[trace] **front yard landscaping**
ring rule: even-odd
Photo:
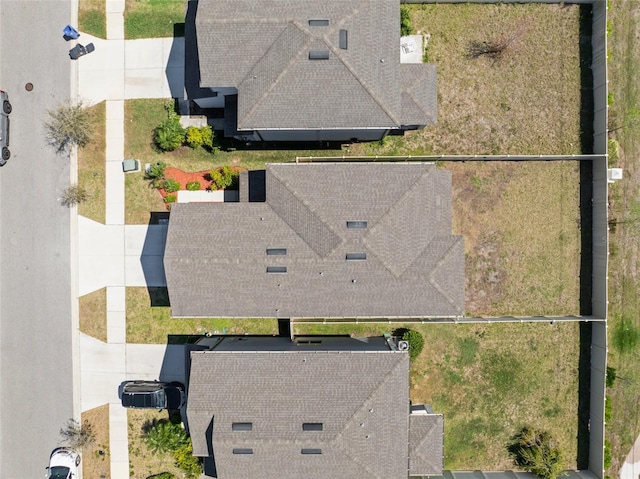
[[[299,324],[294,327],[295,334],[328,334],[379,335],[403,326],[420,332],[425,340],[425,347],[411,367],[411,386],[410,397],[413,402],[432,404],[434,411],[445,415],[445,470],[508,470],[514,467],[506,449],[510,437],[526,425],[549,431],[563,453],[567,470],[576,468],[578,408],[578,373],[579,323],[497,323],[483,324],[332,325],[328,326]]]

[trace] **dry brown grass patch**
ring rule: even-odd
[[[101,406],[82,413],[82,422],[87,421],[91,424],[95,439],[93,443],[85,447],[82,452],[82,470],[84,478],[99,479],[106,479],[110,478],[110,459],[109,436],[109,404]]]
[[[106,287],[83,296],[79,298],[80,331],[104,342],[107,342],[107,325],[106,302]]]

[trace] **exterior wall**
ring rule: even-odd
[[[257,132],[264,141],[302,141],[306,142],[313,141],[324,141],[347,142],[356,139],[360,141],[374,141],[383,138],[390,131],[387,129],[340,130],[260,130]]]

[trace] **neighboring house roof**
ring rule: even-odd
[[[191,353],[191,363],[187,415],[195,456],[214,457],[217,476],[221,479],[255,479],[277,477],[284,479],[316,478],[367,479],[406,479],[408,474],[409,433],[409,358],[406,352],[386,350],[340,351],[314,350],[314,346],[304,345],[295,350],[273,351],[252,351],[248,345],[241,351],[215,350]],[[251,423],[251,431],[233,431],[232,423]],[[322,431],[303,431],[303,423],[322,424]],[[440,435],[440,444],[434,443],[436,458],[442,451],[442,439]],[[252,454],[233,454],[234,449],[250,449]],[[321,454],[303,454],[302,449],[312,449]],[[426,458],[430,451],[419,451]]]
[[[432,476],[441,476],[443,468],[443,449],[444,419],[442,415],[438,414],[410,414],[409,419],[409,475]]]
[[[270,129],[397,128],[403,125],[428,125],[436,122],[436,96],[435,67],[431,65],[413,65],[409,70],[400,65],[400,8],[398,0],[256,0],[250,4],[237,0],[199,0],[195,21],[201,88],[234,87],[238,90],[238,130]],[[406,73],[416,74],[419,69],[430,73],[430,80],[426,82],[407,82]],[[312,52],[323,52],[328,58],[311,60]],[[326,25],[314,26],[312,20],[326,20]],[[404,95],[417,99],[418,110]]]
[[[171,213],[164,259],[166,276],[173,317],[424,317],[464,315],[464,237],[451,234],[451,174],[428,163],[316,163],[310,164],[269,164],[266,170],[266,202],[174,204]],[[347,221],[366,221],[366,228],[348,228]],[[286,274],[268,273],[267,267],[286,267]],[[267,249],[285,248],[285,255],[267,255]],[[364,260],[348,260],[350,254],[366,255]]]

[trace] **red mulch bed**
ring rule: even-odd
[[[209,172],[212,170],[208,170],[197,172],[186,172],[176,168],[170,167],[166,167],[164,174],[165,178],[170,178],[180,183],[180,190],[186,190],[186,184],[195,181],[199,182],[202,190],[208,189],[212,182],[209,177]],[[163,198],[170,194],[172,195],[176,195],[176,193],[168,193],[162,188],[157,189]],[[245,169],[233,165],[232,170],[240,172]],[[170,209],[170,204],[167,204],[167,208]]]

